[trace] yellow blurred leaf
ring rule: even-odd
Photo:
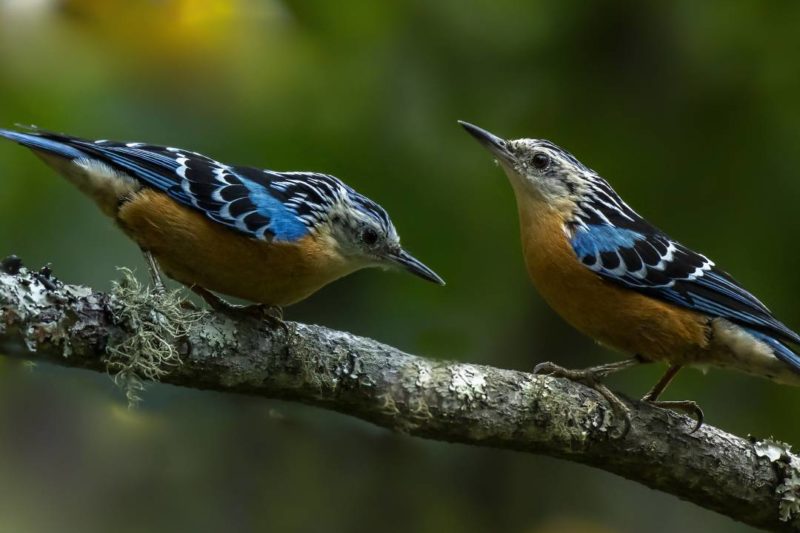
[[[251,0],[170,0],[166,1],[144,0],[133,1],[119,0],[61,0],[61,11],[89,30],[102,37],[103,42],[118,49],[129,57],[141,57],[157,64],[174,64],[176,60],[195,62],[206,62],[219,59],[232,49],[240,45],[242,38],[248,38],[247,33],[258,30],[259,26],[278,19],[282,13],[281,5],[273,0],[255,2]]]

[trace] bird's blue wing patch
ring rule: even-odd
[[[604,224],[581,224],[572,229],[571,245],[578,258],[585,266],[606,279],[662,300],[715,317],[723,317],[742,326],[759,331],[764,335],[800,344],[800,336],[773,317],[768,309],[754,296],[743,288],[726,273],[716,268],[712,261],[676,242],[656,230],[646,232]]]
[[[244,168],[235,174],[249,192],[249,199],[256,208],[258,213],[266,214],[269,221],[266,228],[276,239],[286,241],[294,241],[308,234],[309,230],[304,222],[292,208],[277,198],[263,182],[263,176],[259,176],[261,183],[243,176]],[[264,174],[261,170],[247,169],[258,174]]]
[[[572,241],[572,246],[576,253],[580,257],[597,256],[602,253],[617,253],[620,249],[633,247],[637,240],[644,240],[644,236],[632,230],[610,226],[590,226],[581,229],[574,234]]]

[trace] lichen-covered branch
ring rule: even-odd
[[[623,438],[613,438],[616,429],[613,413],[596,392],[569,381],[479,365],[441,361],[410,355],[375,341],[318,326],[288,323],[284,329],[252,316],[232,317],[186,308],[175,296],[154,296],[129,279],[109,295],[59,282],[49,271],[29,271],[10,258],[0,270],[0,350],[2,354],[116,374],[135,398],[141,380],[157,380],[175,385],[299,401],[355,416],[386,428],[426,438],[545,454],[602,468],[760,528],[789,532],[800,528],[800,460],[783,443],[743,439],[707,425],[691,434],[691,419],[632,401],[632,430]]]

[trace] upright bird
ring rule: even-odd
[[[568,370],[549,362],[538,365],[536,371],[581,381],[597,389],[629,423],[629,411],[599,380],[609,374],[645,362],[667,362],[669,369],[643,400],[662,406],[687,411],[697,416],[697,429],[702,422],[702,412],[693,401],[659,402],[658,397],[682,366],[714,366],[730,368],[785,384],[800,385],[800,355],[786,344],[800,345],[800,336],[773,316],[766,306],[707,258],[672,239],[632,210],[605,180],[566,151],[547,140],[529,139],[505,140],[472,124],[459,122],[475,139],[492,153],[509,178],[516,197],[524,257],[530,278],[547,303],[575,328],[608,347],[634,355],[631,359],[580,370]]]
[[[328,283],[360,269],[373,266],[398,267],[434,283],[443,284],[442,278],[401,248],[399,236],[385,209],[331,175],[311,172],[283,172],[222,164],[205,156],[184,149],[129,142],[94,141],[38,130],[27,132],[0,130],[0,135],[27,147],[86,194],[143,250],[157,287],[163,289],[157,265],[170,277],[192,288],[214,307],[229,310],[234,308],[208,291],[213,291],[273,307],[287,306],[304,299]]]

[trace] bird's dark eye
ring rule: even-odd
[[[361,234],[361,241],[368,245],[374,245],[378,239],[378,235],[377,231],[372,228],[365,228]]]
[[[532,163],[534,167],[541,170],[547,167],[550,162],[550,157],[542,153],[538,153],[533,156]]]

